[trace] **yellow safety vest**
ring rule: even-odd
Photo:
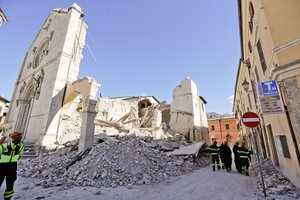
[[[24,149],[24,144],[20,143],[21,144],[16,144],[12,142],[8,142],[10,143],[5,143],[1,145],[0,146],[0,163],[4,163],[17,162],[19,158],[23,155]]]

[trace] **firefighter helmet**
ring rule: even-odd
[[[18,132],[13,132],[8,135],[13,139],[15,138],[16,139],[21,139],[22,137],[22,133]]]

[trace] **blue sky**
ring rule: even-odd
[[[80,6],[85,14],[84,19],[88,26],[87,43],[83,52],[84,57],[81,62],[80,77],[91,76],[101,83],[100,93],[105,97],[152,95],[161,101],[165,100],[171,104],[173,89],[187,76],[191,77],[197,85],[199,92],[207,101],[206,108],[208,112],[218,112],[222,114],[232,112],[232,103],[228,100],[234,93],[235,83],[240,52],[237,4],[236,0],[225,1],[175,0],[81,0],[75,1],[63,0],[28,0],[24,1],[10,0],[0,0],[0,6],[10,21],[0,26],[0,65],[1,69],[0,88],[0,95],[10,99],[12,94],[14,85],[25,54],[51,10],[55,8],[69,8],[74,2]]]

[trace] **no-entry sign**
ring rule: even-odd
[[[260,122],[259,116],[255,113],[251,112],[246,112],[242,117],[242,121],[244,125],[250,128],[254,128],[258,126]]]

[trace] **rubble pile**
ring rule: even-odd
[[[205,165],[209,164],[209,157],[206,152],[201,153],[196,159],[188,158],[181,156],[168,156],[164,151],[174,148],[178,145],[178,142],[170,141],[159,141],[148,138],[133,138],[126,137],[118,139],[108,140],[94,145],[91,150],[78,161],[67,169],[66,167],[76,156],[79,153],[70,147],[64,148],[53,152],[45,153],[34,159],[29,160],[22,159],[19,165],[19,175],[27,177],[37,177],[41,179],[41,185],[46,187],[53,186],[94,186],[99,187],[103,186],[108,187],[139,185],[144,184],[157,183],[171,176],[179,176]]]
[[[81,117],[78,112],[72,112],[71,114],[67,115],[62,115],[61,120],[61,124],[60,129],[61,127],[61,133],[58,138],[57,142],[60,144],[63,144],[67,142],[76,140],[80,138],[80,130],[82,121]],[[73,134],[70,134],[71,133]]]
[[[266,191],[266,192],[269,197],[269,199],[300,199],[300,190],[295,186],[278,170],[274,167],[271,160],[269,159],[265,159],[261,161],[262,166],[262,170]],[[257,161],[256,164],[256,169],[255,167],[256,172],[259,177],[259,181],[260,179],[259,167]],[[258,190],[263,192],[262,188],[262,185],[260,182]]]

